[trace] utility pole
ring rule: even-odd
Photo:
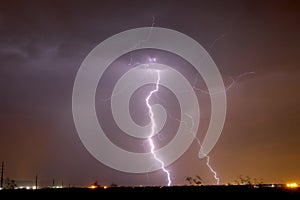
[[[3,181],[4,167],[4,162],[2,162],[1,169],[1,183],[0,188],[3,188]]]
[[[35,178],[35,188],[38,189],[38,175],[36,175]]]

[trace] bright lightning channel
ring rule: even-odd
[[[159,70],[156,70],[157,74],[157,78],[156,85],[155,89],[150,92],[146,99],[146,103],[149,110],[149,114],[151,122],[151,133],[148,138],[149,143],[151,148],[151,153],[156,161],[158,161],[161,165],[162,170],[166,173],[168,181],[168,186],[170,186],[172,182],[171,181],[170,175],[169,171],[165,168],[165,165],[163,161],[158,158],[154,151],[155,150],[155,146],[153,141],[152,138],[154,136],[156,129],[157,126],[155,122],[154,114],[152,108],[152,107],[149,102],[150,99],[152,95],[158,91],[159,87],[160,78],[160,74]]]
[[[216,181],[217,185],[219,185],[220,181],[220,179],[217,174],[217,173],[212,167],[210,164],[210,158],[206,153],[205,155],[202,149],[202,146],[200,141],[196,136],[195,138],[197,142],[200,146],[200,151],[204,156],[207,160],[206,164],[210,171],[214,174],[214,178]]]
[[[206,164],[210,171],[214,174],[214,178],[216,181],[217,185],[219,185],[220,179],[217,174],[217,173],[213,168],[210,163],[210,158],[206,153],[205,155],[202,149],[202,145],[198,137],[196,135],[195,138],[200,147],[200,151],[204,156],[207,160]],[[189,117],[191,119],[192,123],[191,130],[193,129],[194,125],[194,120],[192,116],[186,113],[184,114]]]
[[[218,185],[219,185],[220,180],[218,176],[216,171],[214,170],[210,164],[210,157],[206,154],[203,152],[202,145],[200,141],[197,136],[195,138],[200,147],[200,151],[203,156],[204,154],[204,156],[207,160],[206,164],[207,166],[214,175],[214,177]],[[234,85],[238,83],[238,82],[242,77],[255,74],[255,72],[248,72],[240,74],[235,78],[230,78],[231,80],[231,82],[225,89],[225,93],[226,92],[231,89]],[[200,91],[203,93],[211,95],[215,94],[215,93],[211,93],[202,89],[196,87],[195,84],[196,86],[197,77],[195,77],[193,85],[194,90],[199,91]],[[193,126],[192,127],[194,126],[194,122],[193,117],[187,114],[186,115],[190,118],[191,118]],[[224,92],[224,91],[218,91],[220,92]],[[215,92],[217,93],[219,92]]]

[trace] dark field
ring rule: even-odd
[[[17,189],[13,190],[0,190],[0,199],[4,199],[1,197],[14,197],[29,198],[33,197],[48,198],[54,197],[56,198],[63,197],[72,198],[85,197],[83,198],[92,197],[114,197],[129,198],[133,197],[142,198],[154,198],[156,199],[160,196],[184,197],[186,199],[196,199],[204,197],[215,198],[219,197],[233,199],[260,199],[265,196],[268,199],[276,199],[280,198],[285,199],[300,199],[300,188],[272,187],[261,187],[257,188],[246,186],[175,186],[171,187],[110,187],[106,189],[100,188],[95,189],[81,188],[71,188],[55,189],[49,188],[34,190]]]

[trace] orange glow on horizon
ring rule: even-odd
[[[295,182],[290,182],[292,183],[288,183],[285,185],[289,188],[297,188],[298,186],[299,185]]]

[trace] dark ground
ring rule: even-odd
[[[110,187],[106,189],[100,188],[95,189],[81,188],[71,188],[55,189],[49,188],[34,190],[19,189],[11,190],[0,190],[0,200],[4,197],[19,197],[25,199],[34,197],[50,199],[63,197],[68,199],[72,198],[77,199],[82,197],[86,199],[86,198],[90,197],[98,199],[109,197],[110,198],[114,197],[123,198],[134,198],[145,199],[153,198],[158,199],[159,196],[165,197],[170,196],[178,198],[193,199],[198,199],[203,197],[229,199],[261,199],[265,197],[268,199],[300,199],[300,188],[272,187],[261,187],[257,188],[246,186],[176,186],[172,187]]]

